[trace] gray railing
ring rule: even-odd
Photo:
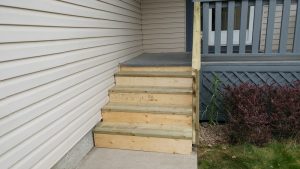
[[[218,0],[201,0],[202,6],[202,50],[203,56],[254,56],[300,56],[300,10],[299,6],[300,0]]]

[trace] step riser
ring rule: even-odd
[[[160,94],[140,93],[110,93],[110,102],[115,103],[135,104],[138,105],[142,104],[149,105],[169,105],[188,106],[192,106],[192,95],[190,94]]]
[[[182,78],[164,77],[116,77],[116,85],[125,86],[143,86],[162,87],[192,87],[193,80],[191,79],[193,78]]]
[[[120,71],[124,71],[129,72],[127,71],[134,72],[145,72],[143,71],[150,72],[190,72],[192,71],[191,67],[133,67],[121,66],[120,69]]]
[[[132,112],[102,112],[102,116],[105,122],[128,123],[143,123],[150,124],[171,125],[175,125],[187,127],[192,127],[192,116],[183,115],[169,114],[158,114],[148,113],[136,112],[138,113]]]
[[[166,153],[187,154],[191,154],[192,148],[192,141],[190,140],[176,139],[162,138],[148,137],[132,136],[124,135],[119,135],[101,134],[95,133],[94,136],[95,142],[95,146],[100,148],[115,148],[120,149],[139,150],[144,151],[161,152]]]

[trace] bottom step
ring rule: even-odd
[[[189,128],[180,128],[172,126],[150,125],[131,124],[117,123],[107,123],[103,122],[105,123],[98,124],[94,130],[94,138],[96,147],[111,148],[123,149],[136,150],[149,151],[169,153],[184,154],[191,154],[192,150],[192,130]]]

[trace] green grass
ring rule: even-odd
[[[199,162],[199,168],[202,169],[300,169],[300,145],[293,142],[280,143],[278,142],[273,142],[263,147],[257,147],[249,144],[232,146],[220,145],[209,148],[208,147],[199,149],[199,155],[200,153]]]

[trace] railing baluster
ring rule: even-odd
[[[207,54],[208,53],[208,49],[209,33],[209,4],[210,3],[206,2],[202,4],[203,8],[203,33],[202,37],[203,41],[203,54]]]
[[[214,42],[215,48],[215,53],[220,53],[221,45],[221,14],[222,6],[222,2],[216,2],[215,9],[215,44]]]
[[[228,1],[228,15],[227,32],[227,53],[230,54],[233,52],[233,37],[234,23],[235,7],[235,1]]]
[[[272,53],[272,44],[273,40],[274,26],[275,17],[276,5],[277,4],[276,0],[269,0],[269,6],[268,17],[267,30],[266,43],[266,47],[265,52],[268,53]]]
[[[293,52],[296,53],[298,53],[299,55],[300,51],[300,1],[298,0],[297,5],[297,9],[296,20],[295,27],[294,42]]]
[[[241,18],[240,25],[239,42],[239,53],[245,53],[246,34],[247,25],[248,19],[245,18],[248,18],[248,0],[242,0],[241,9]]]
[[[291,0],[284,0],[283,9],[283,14],[281,19],[281,23],[280,40],[280,45],[279,52],[283,54],[286,53],[286,48],[288,37],[288,31],[289,19],[291,3]]]
[[[237,56],[241,55],[246,56],[296,56],[300,54],[300,0],[200,0],[203,5],[203,53],[207,56]],[[288,47],[290,41],[289,38],[289,26],[291,22],[291,7],[293,7],[294,3],[297,4],[296,15],[296,19],[294,28],[293,47],[292,52]],[[239,5],[241,9],[239,30],[235,30],[236,8]],[[226,6],[228,7],[227,14],[227,21],[225,21],[227,25],[227,30],[221,29],[224,24],[222,9]],[[279,36],[279,45],[278,50],[273,52],[273,47],[274,36]],[[277,8],[277,4],[281,4],[282,1],[283,7],[282,13],[276,13]],[[277,32],[277,24],[275,18],[281,17],[281,20],[279,32]],[[264,40],[261,39],[261,32],[264,28],[266,33]],[[264,4],[268,9],[267,15],[264,19]],[[239,46],[239,51],[237,55],[234,50],[237,43]],[[209,51],[209,44],[214,45],[214,52]],[[224,54],[224,41],[226,41],[226,54]],[[252,45],[251,51],[248,51],[247,45]],[[264,45],[264,51],[260,50],[261,45]],[[211,12],[210,8],[214,8],[214,12]],[[223,35],[226,30],[227,36]],[[214,40],[214,44],[210,43]],[[239,42],[237,42],[237,36]],[[226,37],[226,40],[222,39]]]
[[[253,34],[252,49],[252,53],[258,53],[260,38],[261,25],[262,19],[263,0],[256,0],[255,5],[255,9],[254,26]]]

